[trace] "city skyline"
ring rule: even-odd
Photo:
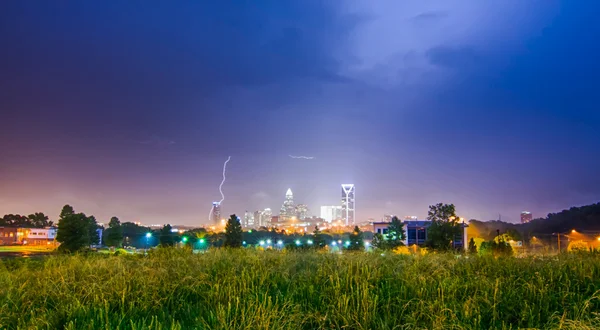
[[[137,2],[34,2],[9,0],[0,2],[0,37],[8,46],[0,54],[0,118],[5,124],[0,131],[0,214],[43,212],[56,219],[63,205],[70,204],[105,223],[114,215],[125,221],[195,225],[208,220],[212,202],[221,200],[220,183],[223,193],[222,216],[270,208],[277,214],[282,204],[281,193],[290,187],[312,214],[318,214],[318,207],[340,203],[339,185],[350,182],[359,187],[356,219],[380,219],[384,214],[415,215],[425,219],[429,204],[454,203],[459,214],[469,219],[520,221],[520,211],[527,210],[537,218],[573,206],[590,204],[600,201],[600,157],[596,151],[600,141],[600,102],[595,94],[600,67],[597,63],[600,3],[557,0],[538,2],[508,1],[310,1],[263,1],[258,3],[192,2],[148,6]]]

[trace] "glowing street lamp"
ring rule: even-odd
[[[146,241],[145,252],[144,250],[145,254],[148,248],[149,242],[148,242],[149,240],[152,236],[153,235],[149,232],[148,231],[145,235]]]
[[[283,241],[282,240],[278,240],[277,243],[279,246],[283,245]]]
[[[298,247],[299,246],[301,245],[301,241],[300,240],[296,240],[295,243]]]
[[[331,244],[332,246],[336,246],[337,244],[334,240]]]
[[[259,243],[260,246],[264,246],[265,245],[265,241],[264,240],[260,240]]]
[[[314,244],[313,243],[313,241],[309,239],[308,241],[307,239],[307,244],[310,245]]]
[[[269,245],[272,243],[271,239],[269,239],[265,242]]]

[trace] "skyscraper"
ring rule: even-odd
[[[244,218],[243,227],[246,228],[252,228],[254,227],[255,219],[254,215],[251,212],[245,211]]]
[[[522,224],[530,222],[532,220],[532,216],[531,212],[526,211],[522,211],[524,212],[521,212],[521,222]]]
[[[308,206],[305,204],[298,204],[296,207],[295,213],[299,220],[303,220],[308,217]]]
[[[212,203],[211,218],[211,220],[212,224],[217,225],[219,225],[221,221],[221,209],[220,202],[216,202],[216,201]]]
[[[262,212],[262,226],[269,227],[271,226],[272,214],[272,212],[270,208],[265,208]]]
[[[296,216],[296,210],[293,199],[293,194],[291,190],[292,189],[288,189],[286,193],[285,200],[281,208],[280,212],[280,216],[284,221]]]
[[[342,218],[345,222],[346,226],[354,225],[355,221],[355,188],[354,184],[342,184]]]
[[[340,206],[321,206],[321,208],[320,217],[329,223],[338,220],[342,218],[342,207]]]
[[[270,208],[266,208],[263,210],[255,211],[254,214],[254,224],[257,228],[264,227],[268,227],[272,224],[270,224],[272,216],[272,212]]]

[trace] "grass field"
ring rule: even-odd
[[[12,329],[322,329],[507,329],[528,328],[551,329],[600,329],[600,260],[598,255],[566,255],[545,259],[517,259],[468,258],[449,255],[431,255],[419,256],[391,255],[381,256],[375,253],[337,254],[311,252],[239,251],[216,250],[199,255],[179,249],[159,250],[147,255],[122,255],[52,256],[39,260],[13,259],[0,261],[0,327]]]
[[[43,246],[45,245],[40,246],[24,245],[4,246],[0,245],[0,252],[17,252],[21,253],[32,252],[50,252],[56,249],[56,247],[52,246]]]

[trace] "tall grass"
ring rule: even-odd
[[[326,329],[507,329],[528,328],[551,329],[600,329],[600,283],[600,259],[593,255],[564,256],[547,259],[515,259],[469,258],[444,255],[409,256],[401,255],[380,255],[372,253],[342,254],[237,250],[215,250],[202,254],[192,254],[182,249],[156,250],[148,256],[55,256],[36,261],[13,260],[0,263],[0,327],[11,329]]]

